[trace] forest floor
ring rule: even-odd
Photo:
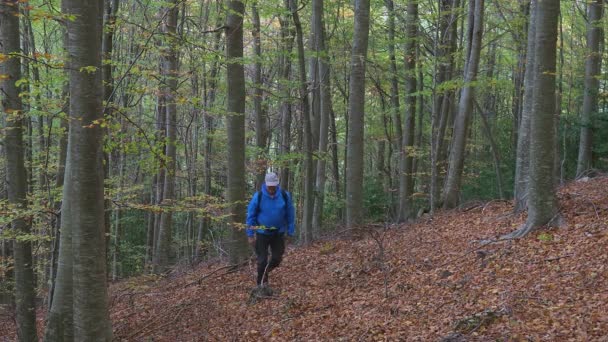
[[[602,177],[583,182],[571,182],[559,190],[560,209],[565,222],[564,227],[537,231],[522,239],[487,243],[519,227],[525,220],[525,215],[513,215],[510,202],[495,201],[465,205],[461,209],[440,213],[433,218],[423,217],[415,224],[399,226],[370,226],[357,231],[349,231],[306,247],[289,247],[281,267],[271,273],[270,284],[279,294],[269,298],[251,300],[255,269],[253,261],[238,270],[215,263],[203,264],[191,269],[176,269],[163,279],[146,276],[128,279],[112,285],[110,291],[111,316],[116,340],[135,341],[234,341],[287,340],[362,341],[385,340],[424,341],[608,341],[608,178]],[[0,316],[0,335],[14,333],[13,324]]]

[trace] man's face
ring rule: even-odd
[[[268,186],[267,184],[266,188],[269,194],[271,195],[275,195],[277,188],[277,186]]]

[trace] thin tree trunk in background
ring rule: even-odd
[[[353,42],[351,55],[349,88],[348,109],[349,114],[348,129],[346,182],[346,225],[351,228],[361,224],[363,220],[363,191],[364,155],[364,128],[365,106],[365,85],[366,61],[368,49],[370,4],[370,0],[355,0],[355,7]]]
[[[317,233],[321,231],[322,226],[324,201],[325,196],[326,168],[328,157],[328,139],[330,115],[332,104],[330,77],[330,66],[328,53],[326,45],[325,18],[324,4],[323,0],[315,0],[315,5],[318,6],[319,18],[317,24],[319,32],[317,44],[318,44],[318,49],[321,54],[318,61],[319,65],[320,101],[319,143],[318,150],[320,158],[317,163],[315,193],[315,199],[312,224]]]
[[[113,39],[115,28],[116,13],[118,9],[118,0],[104,0],[103,34],[102,43],[102,60],[107,61],[102,64],[103,94],[103,98],[107,103],[105,107],[106,111],[103,115],[113,116],[113,104],[110,104],[113,100],[114,85],[112,72],[114,66],[108,61],[112,60],[113,44]],[[111,222],[112,206],[110,198],[104,199],[105,215],[106,256],[109,254],[111,231]],[[109,192],[109,182],[111,170],[111,154],[108,152],[104,152],[104,183],[106,188],[106,192]],[[106,129],[106,134],[110,133],[110,129]]]
[[[333,180],[335,187],[335,192],[337,196],[338,202],[341,203],[343,198],[343,194],[341,184],[339,168],[338,144],[337,140],[336,117],[333,108],[330,111],[330,135],[331,143],[330,150],[331,148],[332,168]],[[338,218],[340,222],[344,217],[344,210],[338,210]]]
[[[592,143],[594,116],[596,116],[598,111],[598,103],[599,81],[602,57],[600,49],[600,42],[603,37],[603,32],[601,24],[603,13],[603,0],[593,0],[587,4],[587,14],[588,18],[587,29],[587,42],[583,104],[581,115],[581,124],[579,146],[576,175],[577,178],[582,177],[586,171],[592,168]]]
[[[103,26],[104,28],[102,42],[102,57],[104,61],[102,65],[103,93],[103,98],[106,102],[106,111],[103,115],[113,116],[114,83],[112,74],[113,70],[112,64],[108,61],[112,60],[113,44],[113,39],[115,28],[116,13],[118,9],[118,0],[104,0],[104,21]],[[110,247],[111,229],[111,223],[112,205],[109,197],[104,200],[105,213],[106,253],[107,254]],[[104,151],[104,183],[107,191],[109,194],[110,164],[110,153]],[[117,246],[113,252],[117,253]],[[106,128],[107,134],[111,131]],[[113,272],[113,279],[116,275]]]
[[[513,81],[514,87],[512,109],[513,122],[512,129],[512,142],[513,146],[517,146],[519,134],[519,126],[521,119],[523,105],[524,87],[524,80],[526,67],[527,49],[527,41],[525,38],[529,29],[529,22],[527,19],[520,33],[514,33],[513,38],[517,45],[517,51],[518,49],[516,69],[513,71],[514,77]],[[526,19],[530,17],[531,1],[522,1],[519,6],[521,13]],[[515,152],[517,154],[517,148]]]
[[[406,35],[404,68],[406,80],[406,118],[403,130],[402,143],[402,150],[400,150],[400,173],[399,182],[400,184],[398,222],[405,222],[409,220],[413,213],[413,204],[412,200],[413,186],[413,176],[412,174],[413,168],[414,141],[416,110],[416,85],[417,81],[416,66],[416,55],[418,16],[418,7],[417,0],[409,0],[407,6]]]
[[[457,117],[455,119],[454,129],[451,150],[449,160],[448,174],[444,192],[444,208],[453,208],[457,205],[459,201],[465,155],[466,141],[470,124],[470,118],[473,105],[473,100],[475,87],[472,83],[476,81],[480,57],[483,28],[484,0],[474,0],[474,11],[469,10],[469,32],[467,53],[467,57],[465,67],[464,87],[461,91]]]
[[[475,106],[480,116],[484,130],[489,141],[491,146],[494,165],[495,170],[497,179],[496,180],[500,199],[505,199],[502,183],[503,185],[503,179],[501,169],[501,165],[499,151],[496,143],[490,126],[486,117],[487,115],[479,104],[475,99]]]
[[[291,72],[291,53],[293,49],[293,43],[295,35],[293,29],[290,25],[291,18],[280,18],[280,26],[281,45],[283,48],[283,54],[280,65],[280,78],[283,90],[282,95],[283,99],[280,110],[280,120],[281,130],[279,152],[282,156],[290,153],[291,149],[291,134],[292,114],[291,93],[289,84]],[[280,174],[281,188],[291,190],[290,173],[290,169],[287,163],[280,168]],[[283,5],[287,13],[291,13],[289,0],[284,0]]]
[[[424,126],[424,122],[423,121],[425,109],[424,106],[424,100],[425,96],[423,94],[424,90],[424,76],[423,71],[422,64],[419,57],[417,58],[418,68],[418,84],[417,89],[418,93],[417,106],[418,117],[414,145],[419,152],[422,148],[422,138]],[[414,177],[414,187],[416,182],[416,178],[418,172],[418,168],[421,162],[422,158],[419,153],[414,159],[412,169],[412,175]],[[420,56],[420,46],[418,43],[417,56]],[[421,180],[418,178],[419,182]]]
[[[433,103],[431,118],[432,123],[431,152],[430,209],[430,214],[433,215],[436,207],[439,203],[440,195],[440,172],[444,164],[444,155],[440,152],[443,151],[446,130],[448,119],[452,107],[451,101],[454,97],[454,91],[446,89],[439,91],[437,88],[442,86],[443,83],[451,80],[454,72],[454,59],[453,55],[456,50],[457,42],[458,10],[460,6],[459,0],[442,0],[440,4],[439,25],[440,29],[437,33],[435,47],[436,62],[434,81],[435,96]]]
[[[112,280],[115,281],[120,277],[122,272],[120,260],[121,251],[120,248],[124,234],[122,226],[122,221],[123,211],[121,208],[117,208],[114,212],[115,217],[114,232],[114,246],[112,258]],[[117,195],[116,197],[117,203],[121,203],[121,191],[123,191],[125,164],[126,164],[124,147],[122,141],[119,145],[120,151],[119,150],[118,171],[119,180],[118,181]],[[122,128],[124,124],[123,120],[120,120]]]
[[[530,151],[530,121],[533,114],[532,110],[535,72],[534,71],[536,59],[535,56],[537,2],[536,0],[532,0],[530,7],[530,13],[529,17],[526,60],[523,85],[524,89],[522,108],[522,112],[519,124],[518,135],[514,184],[514,212],[517,213],[527,209],[528,197],[529,167],[530,159],[529,155]]]
[[[204,131],[205,135],[203,145],[205,157],[204,166],[204,193],[208,196],[212,196],[212,165],[211,158],[213,143],[213,134],[215,130],[214,116],[206,112],[203,117]],[[209,75],[208,90],[205,95],[205,108],[208,112],[215,104],[217,88],[217,79],[219,71],[219,56],[215,55]],[[199,226],[195,251],[195,259],[199,261],[202,256],[203,252],[201,243],[205,234],[211,227],[211,221],[209,215],[205,215],[202,220]],[[222,32],[218,31],[214,37],[214,51],[220,51]],[[216,28],[221,25],[222,21],[218,8]]]
[[[227,113],[226,122],[228,150],[228,172],[226,192],[226,198],[230,206],[231,235],[229,245],[229,255],[231,263],[239,263],[246,258],[249,250],[245,233],[239,228],[245,220],[245,191],[246,187],[245,178],[245,86],[244,68],[241,60],[243,56],[243,27],[244,5],[242,1],[229,0],[227,8],[228,12],[226,26],[226,33],[227,83]]]
[[[146,244],[146,253],[144,262],[147,266],[152,262],[153,254],[154,239],[155,213],[154,211],[147,211],[148,219],[147,217]],[[154,175],[151,184],[150,183],[149,203],[147,203],[151,206],[156,204],[155,193],[155,185],[157,182],[157,175]]]
[[[260,189],[264,179],[266,169],[266,165],[265,155],[267,135],[266,130],[267,125],[265,121],[265,116],[263,111],[262,102],[263,99],[262,64],[261,33],[260,24],[260,19],[256,1],[252,5],[253,34],[255,59],[254,68],[254,92],[253,96],[254,108],[255,127],[257,151],[257,162],[261,164],[256,164],[256,189]]]
[[[304,174],[303,185],[304,189],[302,202],[303,206],[301,237],[304,244],[308,244],[312,242],[313,238],[312,223],[314,200],[314,175],[312,155],[314,138],[312,130],[311,114],[309,105],[308,92],[306,85],[306,79],[305,60],[303,38],[302,28],[297,9],[297,0],[290,0],[290,6],[296,32],[296,39],[298,54],[299,88],[300,99],[302,108],[303,140],[304,164],[303,163]]]
[[[385,0],[385,4],[388,14],[388,38],[389,40],[388,47],[390,63],[391,81],[391,90],[390,94],[391,102],[391,109],[393,124],[394,129],[395,127],[395,138],[392,142],[394,151],[399,151],[401,154],[403,141],[403,130],[400,107],[398,73],[397,69],[395,49],[395,19],[394,0]]]
[[[8,199],[9,203],[21,210],[27,210],[27,182],[24,156],[25,152],[23,137],[23,110],[20,95],[16,82],[21,79],[21,67],[20,58],[13,56],[4,61],[0,66],[0,74],[7,77],[0,80],[0,96],[5,124],[4,129],[4,145],[6,157],[6,178]],[[21,241],[17,239],[14,243],[14,255],[15,271],[17,332],[19,341],[37,341],[35,290],[31,241]],[[20,45],[19,4],[17,0],[2,0],[0,4],[0,50],[4,56],[20,53]],[[20,234],[29,234],[31,229],[30,224],[23,218],[15,218],[11,224],[12,228]]]
[[[560,9],[560,0],[539,0],[537,4],[536,25],[535,61],[534,74],[533,114],[531,118],[530,135],[530,169],[528,215],[525,226],[509,235],[509,237],[521,237],[541,226],[548,225],[559,225],[560,220],[554,186],[554,145],[555,133],[553,129],[546,129],[554,127],[555,113],[556,46],[557,36],[557,26]]]
[[[165,141],[166,133],[166,109],[165,98],[166,88],[164,85],[159,88],[159,94],[157,100],[156,127],[157,141],[160,145],[160,149],[164,158],[166,151]],[[155,188],[156,194],[156,200],[155,204],[160,206],[162,204],[164,196],[165,171],[165,167],[161,165],[156,180]],[[160,211],[155,213],[154,231],[153,238],[153,250],[151,264],[152,266],[154,263],[154,256],[156,255],[158,247],[158,240],[160,228],[161,214]]]
[[[176,146],[177,140],[177,108],[176,104],[177,98],[178,76],[178,53],[176,43],[177,26],[179,6],[177,0],[172,0],[167,3],[168,7],[163,10],[169,12],[165,16],[164,32],[169,36],[167,51],[164,51],[163,62],[164,66],[162,69],[167,91],[165,95],[166,121],[166,130],[167,134],[166,149],[166,154],[167,158],[165,170],[165,174],[162,204],[170,206],[175,199],[175,179],[177,152]],[[157,245],[154,256],[153,268],[155,273],[160,273],[164,272],[168,269],[170,261],[172,236],[172,208],[161,211]]]
[[[321,103],[320,96],[320,84],[319,71],[320,55],[319,40],[321,33],[319,25],[322,15],[322,10],[317,2],[312,2],[311,11],[309,49],[311,52],[309,59],[309,79],[306,87],[310,90],[308,95],[309,103],[312,140],[311,144],[314,151],[318,148],[319,140]],[[313,160],[313,179],[315,179],[316,168],[317,160]]]

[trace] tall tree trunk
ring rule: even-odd
[[[212,166],[211,159],[213,143],[213,134],[215,130],[215,122],[213,115],[205,113],[203,121],[205,134],[203,146],[205,156],[204,167],[204,191],[206,195],[212,196]],[[217,78],[219,71],[219,56],[216,56],[212,64],[211,70],[209,74],[208,90],[205,95],[205,101],[204,105],[207,110],[211,109],[215,105],[217,82]],[[199,260],[202,256],[201,243],[206,230],[210,229],[210,218],[205,215],[202,220],[197,233],[197,240],[195,252],[195,259]],[[222,39],[220,30],[214,35],[214,51],[219,51]],[[220,13],[217,13],[217,28],[222,24]]]
[[[452,105],[451,101],[454,97],[454,92],[450,90],[437,91],[444,82],[451,80],[454,69],[454,59],[453,55],[456,50],[457,42],[458,10],[460,6],[460,0],[441,0],[440,6],[439,25],[440,29],[437,33],[435,47],[436,63],[436,71],[434,81],[435,96],[433,102],[431,121],[432,121],[431,154],[430,207],[430,213],[434,214],[435,208],[439,203],[439,194],[440,172],[444,165],[444,160],[443,149],[448,118],[451,114]]]
[[[70,55],[70,122],[66,173],[62,207],[62,237],[57,285],[47,327],[46,341],[92,340],[111,341],[112,331],[109,318],[107,297],[104,223],[103,155],[102,151],[103,129],[96,123],[102,116],[101,52],[102,30],[101,16],[103,7],[103,1],[89,1],[85,3],[73,0],[66,0],[63,5],[65,14],[76,18],[67,22],[68,32],[68,51]],[[71,243],[65,245],[63,237],[67,234]],[[91,66],[96,67],[95,71],[84,69]],[[70,299],[73,290],[73,303],[69,303]]]
[[[168,48],[163,54],[163,62],[164,66],[162,69],[167,91],[165,95],[166,119],[166,130],[167,134],[166,145],[166,152],[167,160],[165,170],[165,175],[162,204],[172,205],[175,198],[175,178],[177,150],[176,151],[177,135],[176,137],[177,111],[176,102],[177,98],[178,74],[177,28],[179,5],[178,0],[171,0],[167,4],[165,19],[164,30],[168,37]],[[158,235],[157,247],[154,257],[154,272],[159,273],[164,272],[168,269],[170,261],[172,234],[172,209],[167,209],[161,212],[160,223]]]
[[[459,202],[461,184],[465,157],[466,141],[470,124],[470,118],[473,107],[474,87],[474,83],[477,77],[481,47],[483,28],[484,0],[474,0],[474,5],[470,5],[469,16],[469,33],[468,40],[467,57],[465,66],[464,87],[461,92],[457,116],[455,120],[448,172],[444,193],[443,208],[454,208]]]
[[[320,104],[320,111],[319,144],[318,149],[320,157],[317,163],[315,194],[315,199],[312,226],[317,232],[321,230],[322,224],[326,177],[326,166],[327,162],[329,122],[332,103],[330,77],[330,66],[328,58],[328,53],[326,45],[326,35],[324,27],[325,16],[323,0],[315,0],[314,5],[318,6],[319,18],[315,23],[319,32],[317,44],[320,53],[319,62]]]
[[[362,194],[364,166],[364,128],[365,106],[365,83],[366,61],[368,48],[370,0],[355,0],[355,8],[353,42],[351,56],[348,107],[349,115],[348,126],[347,161],[348,167],[346,171],[346,223],[347,227],[353,227],[362,223],[363,198]]]
[[[21,65],[19,56],[10,56],[11,54],[20,54],[19,2],[15,0],[2,0],[0,4],[0,50],[4,56],[9,56],[1,65],[0,72],[5,77],[0,80],[0,96],[5,124],[4,131],[4,145],[6,156],[6,178],[8,198],[9,203],[21,210],[27,210],[27,183],[24,156],[25,152],[23,137],[23,111],[19,88],[16,83],[21,79]],[[19,341],[37,341],[35,290],[32,256],[31,241],[21,241],[17,239],[14,243],[14,251],[18,337]],[[12,221],[12,228],[20,234],[29,234],[31,226],[19,213],[17,218]]]
[[[245,87],[244,68],[241,60],[243,56],[243,27],[244,5],[242,1],[229,0],[227,8],[228,12],[226,26],[227,90],[227,120],[228,150],[228,174],[226,192],[226,198],[230,206],[231,222],[232,220],[231,239],[229,248],[230,262],[237,263],[246,258],[248,252],[246,234],[239,228],[245,220],[245,204],[244,206],[246,184],[245,179]]]
[[[257,169],[256,176],[256,188],[260,188],[263,183],[267,164],[265,158],[266,142],[267,138],[265,117],[262,105],[263,96],[262,81],[262,58],[261,39],[260,18],[257,6],[257,2],[252,4],[253,32],[255,57],[254,70],[254,93],[253,97],[254,107],[255,126],[257,151],[257,162],[260,164],[256,164]]]
[[[297,7],[297,0],[290,0],[290,6],[296,32],[296,40],[298,52],[298,67],[300,82],[300,96],[302,111],[303,137],[304,167],[304,177],[303,184],[304,188],[303,203],[303,214],[301,234],[303,244],[308,244],[312,242],[313,237],[312,226],[312,222],[314,199],[313,189],[314,189],[314,175],[312,155],[314,138],[312,128],[310,109],[306,84],[306,78],[305,61],[302,28]]]
[[[289,85],[291,72],[291,53],[293,49],[293,42],[295,34],[290,24],[290,18],[280,18],[280,33],[282,46],[284,50],[280,65],[280,76],[283,87],[282,96],[284,99],[281,104],[280,114],[281,130],[279,151],[281,155],[287,155],[291,150],[291,133],[292,115],[291,92]],[[285,189],[290,189],[290,169],[288,164],[284,164],[281,168],[280,174],[281,186]],[[290,6],[290,0],[284,0],[284,6],[287,13],[291,13]]]
[[[508,235],[510,237],[521,237],[543,225],[559,225],[560,220],[554,186],[554,145],[555,133],[553,129],[555,117],[555,91],[557,26],[560,8],[560,0],[537,0],[535,56],[533,107],[534,114],[531,118],[530,137],[530,167],[528,213],[526,224],[520,229]]]
[[[602,56],[600,50],[600,42],[603,37],[602,26],[603,7],[604,1],[600,0],[595,0],[587,3],[587,14],[588,18],[587,29],[587,47],[585,71],[583,106],[581,116],[581,124],[579,148],[577,165],[576,176],[581,177],[586,171],[592,167],[592,141],[594,116],[597,115],[598,107],[599,78],[601,71],[601,62]]]
[[[533,93],[534,89],[535,65],[536,60],[535,54],[537,15],[537,1],[532,0],[530,6],[530,13],[529,17],[526,60],[524,78],[524,91],[522,109],[519,125],[516,158],[516,164],[514,184],[514,212],[518,213],[526,209],[528,200],[528,192],[530,153],[530,124],[533,113]]]
[[[482,123],[484,131],[485,132],[491,147],[494,165],[499,196],[500,200],[505,198],[503,190],[503,186],[500,157],[499,151],[496,143],[490,126],[487,117],[488,115],[482,108],[475,99],[475,106],[480,116]]]
[[[400,188],[398,222],[404,222],[410,219],[413,213],[412,201],[413,185],[413,177],[412,172],[414,148],[415,121],[416,113],[416,85],[417,81],[416,66],[416,55],[418,16],[418,5],[417,0],[409,0],[407,8],[407,17],[406,32],[407,38],[405,46],[405,58],[404,65],[406,81],[406,118],[403,131],[403,137],[402,150],[400,150]]]
[[[112,102],[114,97],[114,85],[112,72],[113,68],[111,64],[113,48],[113,40],[115,29],[116,14],[119,2],[118,0],[104,0],[104,28],[102,42],[102,54],[104,62],[102,66],[103,91],[104,91],[103,97],[106,102],[105,111],[104,115],[113,116],[113,106]],[[109,197],[104,200],[105,215],[106,248],[110,248],[111,214],[111,201]],[[110,153],[104,152],[104,183],[108,191],[109,189],[110,167]],[[115,246],[115,252],[117,252],[119,247]],[[106,129],[108,135],[110,130]]]
[[[388,46],[389,55],[391,76],[390,74],[391,88],[390,96],[391,100],[391,110],[393,122],[393,126],[395,129],[394,141],[391,142],[395,151],[402,151],[403,136],[403,129],[400,109],[399,88],[397,67],[395,49],[395,19],[394,0],[385,0],[385,4],[388,14],[388,37],[389,41]]]

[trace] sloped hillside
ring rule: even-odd
[[[433,218],[423,218],[419,224],[387,227],[377,226],[358,231],[349,231],[333,239],[319,242],[308,248],[290,248],[280,269],[271,274],[271,285],[281,293],[271,298],[251,300],[250,291],[254,283],[254,265],[250,264],[236,271],[223,265],[202,265],[195,269],[175,272],[163,280],[144,277],[128,280],[111,287],[111,304],[115,338],[119,340],[189,341],[332,340],[483,341],[487,340],[578,341],[608,341],[608,177],[569,184],[560,190],[561,211],[567,224],[564,228],[539,231],[521,240],[486,243],[517,228],[526,218],[522,215],[512,215],[510,203],[498,201],[464,206],[459,210],[442,213]]]

